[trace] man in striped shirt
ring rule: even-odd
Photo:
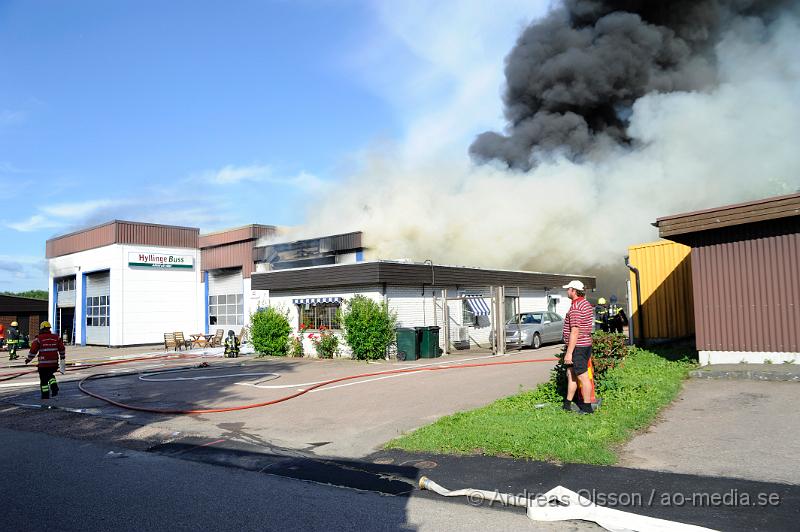
[[[567,346],[564,363],[567,367],[567,393],[564,408],[569,410],[578,387],[579,381],[583,401],[580,405],[580,413],[593,414],[592,404],[593,396],[593,384],[589,369],[591,355],[593,320],[593,309],[591,305],[585,298],[585,286],[580,280],[573,280],[562,288],[567,289],[567,295],[572,302],[571,306],[565,317],[562,333],[563,339]]]

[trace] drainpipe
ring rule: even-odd
[[[643,338],[643,322],[641,300],[640,273],[638,269],[629,263],[629,256],[625,256],[625,264],[630,271],[634,273],[636,286],[636,298],[637,320],[637,328],[636,333],[639,338],[640,343]],[[634,337],[629,328],[630,343],[634,345]]]

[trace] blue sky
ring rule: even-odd
[[[341,181],[358,165],[359,154],[376,146],[389,146],[413,159],[449,152],[462,158],[474,133],[502,125],[500,97],[503,58],[521,27],[547,7],[516,0],[489,6],[484,2],[380,2],[345,0],[255,1],[0,1],[0,183],[5,201],[0,220],[4,242],[0,257],[0,291],[46,287],[44,241],[51,236],[115,218],[199,226],[203,232],[249,223],[299,225],[324,189]]]

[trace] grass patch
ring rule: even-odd
[[[612,464],[617,461],[616,447],[631,437],[635,431],[648,427],[660,410],[674,399],[680,390],[682,381],[695,364],[687,358],[680,360],[670,360],[650,351],[634,348],[623,364],[608,371],[597,392],[603,399],[603,407],[593,415],[583,416],[561,410],[561,398],[552,382],[544,383],[532,390],[499,400],[485,407],[444,417],[434,423],[389,442],[386,447],[406,450],[460,454],[483,454],[577,463]],[[549,403],[539,409],[536,404]]]

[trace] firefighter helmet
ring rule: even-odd
[[[50,322],[46,321],[45,321],[40,324],[40,330],[46,329],[47,328],[51,328],[51,326]]]
[[[598,304],[601,305],[605,305],[607,303],[605,298],[601,297],[598,300]]]
[[[17,327],[18,326],[18,322],[14,321],[12,321],[10,325],[11,326],[13,327]]]

